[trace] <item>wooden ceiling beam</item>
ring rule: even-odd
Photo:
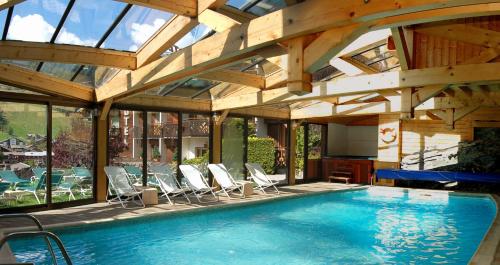
[[[181,15],[191,17],[197,17],[198,1],[196,0],[114,0],[127,3],[146,7],[159,10]]]
[[[368,93],[386,90],[393,90],[411,87],[419,87],[443,84],[458,84],[479,82],[500,81],[500,75],[499,69],[500,63],[485,63],[487,64],[464,65],[459,65],[452,67],[442,67],[391,72],[342,78],[326,82],[320,83],[314,86],[312,92],[308,94],[300,96],[295,95],[288,92],[287,88],[281,88],[243,95],[236,97],[229,97],[213,101],[213,110],[216,111],[231,108],[239,108],[259,105],[285,103],[339,96],[352,95],[363,93]]]
[[[322,102],[311,106],[291,111],[291,119],[306,119],[323,117],[342,116],[350,116],[374,114],[400,113],[402,109],[401,100],[396,98],[394,101],[349,104],[347,105],[334,105],[326,102]],[[434,118],[438,117],[444,120],[448,120],[449,125],[453,127],[453,122],[457,121],[469,113],[480,107],[496,107],[500,106],[500,91],[496,91],[491,94],[492,100],[488,102],[477,97],[471,98],[467,103],[454,98],[436,97],[428,104],[422,104],[415,111],[425,111],[430,113]]]
[[[0,0],[0,11],[4,9],[6,9],[17,4],[24,2],[26,0]]]
[[[217,71],[208,72],[197,77],[199,78],[218,81],[231,83],[235,84],[239,84],[252,87],[256,87],[261,89],[265,89],[265,81],[264,77],[259,75],[242,72],[229,70],[219,70]]]
[[[198,21],[206,25],[217,32],[221,32],[233,27],[241,25],[241,23],[223,14],[217,12],[210,9],[207,9],[201,13],[198,17]]]
[[[243,23],[247,23],[251,21],[253,19],[258,17],[250,13],[241,11],[241,10],[232,7],[230,6],[224,5],[216,9],[217,12],[243,24]]]
[[[20,67],[8,64],[0,64],[0,82],[15,86],[18,86],[25,89],[37,92],[61,97],[66,98],[70,98],[90,102],[94,101],[94,91],[92,88],[81,85],[80,84],[51,76],[38,72],[31,71]]]
[[[80,64],[105,66],[131,70],[136,69],[136,58],[134,53],[79,46],[58,44],[41,43],[18,41],[0,41],[0,59],[15,60],[47,61],[52,62]]]
[[[194,28],[198,25],[197,20],[189,17],[181,16],[177,15],[168,22],[163,25],[154,35],[149,38],[147,42],[143,44],[141,48],[137,52],[137,62],[138,68],[153,61],[157,59],[168,49],[174,46],[177,42]]]
[[[112,85],[110,89],[104,93],[99,92],[98,100],[102,101],[110,97],[125,97],[159,85],[173,82],[244,58],[250,58],[255,50],[297,37],[330,29],[363,23],[372,29],[376,29],[414,23],[415,20],[428,21],[433,21],[462,16],[473,16],[478,13],[485,14],[494,13],[500,13],[500,3],[482,5],[482,9],[472,8],[479,4],[493,1],[463,0],[423,0],[419,1],[405,0],[399,1],[397,6],[393,5],[393,0],[381,0],[376,2],[352,1],[343,1],[333,5],[327,0],[317,0],[300,3],[254,19],[250,22],[230,29],[200,41],[165,58],[159,59],[132,72],[128,78],[120,80],[120,84]],[[439,13],[426,12],[439,8]],[[454,7],[463,7],[458,12]]]
[[[391,29],[392,35],[391,37],[394,42],[400,65],[402,70],[407,70],[412,68],[412,41],[407,39],[407,35],[413,36],[413,30],[407,30],[402,27],[396,27]]]

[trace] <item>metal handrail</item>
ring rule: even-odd
[[[29,219],[33,221],[37,227],[39,231],[44,231],[44,229],[41,223],[37,218],[32,215],[28,214],[21,213],[17,214],[6,214],[0,215],[0,219],[11,219],[22,218]],[[55,265],[57,265],[57,259],[56,259],[54,251],[49,239],[45,238],[44,240],[46,241],[48,249],[51,255],[53,261]]]
[[[16,232],[8,234],[3,238],[0,241],[0,250],[8,240],[13,239],[25,238],[42,237],[46,239],[50,238],[55,241],[63,256],[67,265],[72,265],[71,259],[70,259],[68,254],[62,242],[59,237],[54,234],[54,233],[46,231],[31,231],[29,232]]]

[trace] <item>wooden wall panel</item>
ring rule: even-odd
[[[469,44],[465,42],[452,40],[440,37],[414,32],[414,55],[413,68],[423,68],[458,65],[458,64],[462,64],[467,60],[478,56],[485,48],[478,45]],[[455,23],[492,30],[500,32],[500,16],[491,16],[485,17],[468,18],[455,20]]]
[[[420,119],[414,120],[402,121],[402,146],[401,155],[403,156],[427,150],[438,149],[444,149],[457,146],[460,141],[469,141],[473,140],[473,134],[474,128],[473,124],[477,124],[477,122],[486,121],[500,126],[500,108],[482,108],[457,121],[453,130],[447,129],[445,123],[440,120],[432,120],[422,115],[417,115]]]

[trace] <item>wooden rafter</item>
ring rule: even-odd
[[[230,6],[224,5],[218,8],[217,7],[217,12],[222,14],[240,23],[247,23],[251,20],[258,17],[250,13],[241,11],[241,10],[232,7]]]
[[[57,78],[38,72],[31,71],[20,67],[8,64],[0,64],[0,81],[7,84],[17,86],[33,91],[46,94],[68,98],[76,99],[89,102],[94,101],[94,91],[90,88],[77,83]]]
[[[392,35],[392,39],[394,42],[400,65],[402,70],[407,70],[412,68],[412,52],[410,44],[411,44],[411,41],[408,41],[405,32],[408,32],[408,36],[412,34],[412,31],[408,31],[400,27],[391,28]]]
[[[314,105],[291,111],[291,119],[305,119],[321,117],[357,115],[379,114],[398,113],[402,111],[402,99],[398,97],[391,101],[364,103],[358,103],[343,105],[335,105],[325,102],[318,103]],[[452,127],[453,123],[481,106],[486,107],[496,107],[500,106],[500,91],[495,91],[490,95],[491,103],[477,97],[472,98],[465,103],[455,98],[440,97],[436,97],[430,102],[421,105],[415,110],[429,112],[434,118],[438,117],[444,120],[448,120],[448,124]],[[477,91],[476,93],[481,93]]]
[[[106,66],[131,70],[136,69],[136,58],[134,53],[109,50],[88,47],[68,45],[41,43],[18,41],[0,41],[0,59],[21,60],[46,61],[53,62],[81,64]]]
[[[165,83],[170,83],[180,79],[199,74],[204,71],[245,58],[250,58],[256,49],[295,37],[324,29],[345,26],[351,24],[371,22],[376,28],[390,27],[412,23],[418,15],[422,21],[434,21],[463,16],[469,16],[500,13],[500,4],[485,4],[478,8],[477,4],[491,1],[454,1],[432,0],[413,1],[409,0],[400,1],[397,7],[392,5],[393,1],[386,0],[366,3],[362,2],[342,1],[335,5],[331,5],[328,0],[308,1],[256,18],[250,23],[232,28],[203,40],[166,58],[162,58],[132,72],[130,78],[119,80],[120,84],[111,85],[112,89],[105,92],[99,92],[98,100],[102,101],[110,97],[125,97]],[[428,12],[439,7],[439,13]],[[299,20],[301,23],[292,23]]]
[[[196,20],[188,17],[182,16],[176,16],[160,28],[154,35],[150,37],[148,41],[142,45],[142,46],[137,52],[137,63],[138,67],[140,67],[155,60],[160,57],[160,55],[170,48],[179,40],[185,35],[189,32],[198,24]]]
[[[20,3],[26,0],[0,0],[0,11],[2,10],[10,7]]]
[[[500,67],[500,63],[489,63],[487,64],[465,65],[459,65],[452,67],[441,67],[391,72],[351,77],[341,78],[316,85],[311,93],[305,95],[299,96],[288,93],[286,88],[276,89],[242,95],[234,98],[230,97],[216,100],[213,101],[213,111],[231,108],[237,108],[269,104],[285,103],[339,96],[351,95],[375,92],[379,90],[392,90],[410,87],[419,87],[442,84],[453,84],[496,81],[500,80],[500,72],[496,70]]]
[[[238,21],[218,12],[214,11],[210,9],[207,9],[201,13],[198,17],[198,21],[206,25],[217,32],[221,32],[226,30],[234,26],[237,26],[242,24]]]
[[[141,6],[150,7],[148,8],[156,9],[172,13],[192,17],[197,17],[197,12],[198,0],[114,0],[119,1]]]
[[[260,88],[263,89],[265,88],[265,79],[259,75],[242,72],[227,70],[217,70],[219,71],[214,71],[203,74],[197,77],[204,79],[213,80],[231,83]]]

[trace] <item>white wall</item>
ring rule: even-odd
[[[340,156],[344,155],[353,156],[377,156],[378,150],[378,130],[377,126],[347,126],[339,124],[330,123],[328,126],[328,155],[333,156]]]
[[[182,160],[195,158],[195,147],[202,147],[205,145],[209,146],[208,145],[209,139],[208,137],[199,137],[187,138],[187,137],[182,139]]]

